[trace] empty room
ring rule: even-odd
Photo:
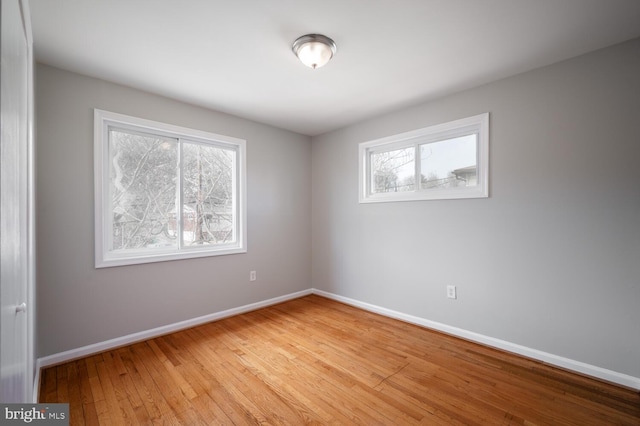
[[[68,424],[339,424],[640,425],[640,111],[640,3],[636,0],[400,0],[307,1],[131,0],[2,0],[2,181],[2,300],[0,423],[25,421],[28,410],[58,410]]]

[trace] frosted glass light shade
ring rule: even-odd
[[[336,51],[336,45],[334,41],[325,36],[317,34],[308,34],[297,39],[293,44],[292,49],[301,62],[307,66],[314,69],[324,66],[332,57]]]

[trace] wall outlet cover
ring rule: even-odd
[[[447,291],[447,297],[451,299],[456,299],[457,297],[456,290],[456,286],[450,285],[446,287]]]

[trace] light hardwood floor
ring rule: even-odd
[[[313,295],[45,369],[42,373],[40,402],[70,402],[71,425],[166,424],[198,425],[291,424],[389,425],[422,424],[446,425],[465,424],[500,425],[520,424],[551,425],[640,425],[640,395],[636,392],[566,372],[529,360],[365,311]]]

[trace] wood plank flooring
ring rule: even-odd
[[[165,424],[169,425],[322,424],[408,425],[415,424],[444,425],[470,424],[495,425],[640,425],[640,393],[566,372],[529,360],[365,311],[313,295],[48,368],[42,372],[40,402],[70,402],[71,425]]]

